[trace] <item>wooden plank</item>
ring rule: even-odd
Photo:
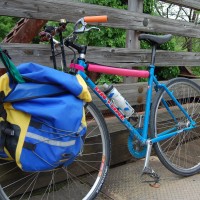
[[[132,159],[136,160],[137,159],[133,158],[131,154],[130,154],[127,146],[128,142],[129,131],[125,130],[123,131],[119,131],[111,134],[111,166],[116,165],[120,163],[126,162],[131,160]]]
[[[88,47],[88,51],[87,54],[86,59],[91,62],[100,63],[104,65],[111,66],[128,68],[131,67],[148,66],[150,62],[151,58],[151,50],[134,50],[126,48],[114,48]],[[17,65],[23,62],[36,62],[48,66],[53,66],[50,57],[51,53],[49,45],[35,44],[14,44],[12,43],[8,44],[4,43],[1,46],[9,51],[14,63]],[[198,66],[200,58],[200,53],[196,52],[179,52],[161,51],[157,51],[156,57],[156,61],[155,65],[158,66]],[[69,63],[73,57],[71,51],[67,50],[67,61],[69,65]],[[58,65],[60,64],[60,60],[58,57]],[[0,62],[0,67],[4,67],[3,66]]]
[[[147,32],[151,32],[170,33],[177,35],[200,38],[200,31],[199,24],[195,25],[192,23],[164,18],[156,16],[152,16],[147,14],[133,13],[129,11],[125,10],[116,9],[103,6],[91,5],[93,4],[80,3],[72,1],[58,0],[59,1],[51,0],[47,0],[43,1],[35,0],[34,3],[30,0],[22,1],[24,0],[2,0],[0,3],[0,11],[1,15],[15,16],[20,17],[40,19],[51,20],[55,20],[57,21],[62,18],[67,18],[69,21],[74,22],[78,19],[84,16],[89,15],[108,15],[109,22],[104,24],[106,26],[131,30],[135,30]]]
[[[140,40],[139,42],[138,37],[140,33],[138,31],[132,30],[127,30],[126,33],[126,47],[130,49],[140,49]],[[134,12],[138,12],[143,13],[143,1],[137,0],[133,1],[128,1],[128,10],[134,13]],[[124,78],[123,82],[126,83],[133,83],[138,81],[138,77],[124,77]]]
[[[51,53],[51,49],[49,45],[45,45],[27,44],[7,43],[3,43],[5,44],[1,44],[1,48],[8,50],[9,53],[15,65],[19,65],[20,63],[31,62],[36,62],[46,66],[53,67],[53,64],[51,60],[50,59]],[[3,66],[1,62],[0,64],[1,68]]]
[[[169,3],[173,3],[173,4],[182,6],[195,9],[196,10],[200,10],[200,4],[199,0],[161,0],[161,1]]]
[[[145,105],[146,99],[147,83],[145,82],[137,82],[139,83],[125,84],[114,84],[114,85],[126,100],[133,106],[140,106],[140,105],[144,107],[143,105]],[[101,111],[107,110],[107,107],[103,104],[99,98],[97,98],[95,94],[91,93],[94,102]],[[200,85],[200,79],[193,79],[193,81]],[[152,97],[154,102],[155,95],[156,93],[153,89],[153,93]],[[161,83],[167,83],[167,81],[161,81]],[[119,130],[124,130],[123,128]],[[101,88],[100,85],[99,87]],[[141,109],[143,109],[142,107]],[[110,125],[110,122],[109,123]],[[112,125],[111,126],[112,128]]]

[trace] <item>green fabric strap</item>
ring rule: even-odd
[[[25,81],[19,72],[14,64],[2,50],[0,47],[0,57],[2,62],[6,68],[8,72],[14,80],[18,83],[24,83]]]

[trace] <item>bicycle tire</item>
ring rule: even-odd
[[[175,78],[167,84],[168,89],[171,91],[178,101],[185,109],[195,122],[197,123],[195,128],[185,131],[165,140],[158,142],[153,145],[156,153],[158,157],[161,162],[167,169],[176,174],[182,176],[190,176],[195,174],[200,171],[200,148],[199,150],[200,142],[200,133],[199,129],[200,117],[199,115],[200,111],[200,87],[194,82],[185,78]],[[151,138],[155,138],[162,132],[170,129],[171,128],[176,128],[176,130],[180,130],[184,127],[188,126],[189,122],[180,110],[177,105],[175,105],[168,95],[164,89],[161,89],[156,96],[151,109],[151,116],[150,122]],[[172,118],[164,105],[161,101],[165,100],[165,101],[176,118],[176,121]]]
[[[85,105],[87,125],[88,126],[83,150],[72,164],[66,167],[63,167],[46,172],[41,172],[31,173],[23,172],[12,162],[2,161],[0,165],[0,186],[1,184],[0,196],[2,200],[15,199],[28,199],[32,200],[43,199],[55,200],[59,199],[68,200],[81,200],[79,199],[89,200],[94,199],[99,192],[107,174],[110,162],[110,139],[105,121],[102,115],[95,105],[92,102]],[[15,179],[10,182],[11,177],[15,177]],[[16,179],[16,174],[18,175]]]

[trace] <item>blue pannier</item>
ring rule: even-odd
[[[60,166],[68,166],[78,156],[82,149],[84,142],[84,137],[86,133],[86,123],[84,109],[84,104],[91,101],[91,96],[84,81],[79,75],[74,76],[43,66],[33,63],[26,63],[17,67],[25,82],[17,84],[10,79],[8,74],[3,75],[0,79],[0,92],[3,97],[3,108],[5,112],[4,117],[0,117],[4,130],[12,130],[5,133],[1,132],[2,139],[0,142],[0,157],[3,159],[13,159],[22,170],[30,172],[35,171],[41,171],[50,170]]]

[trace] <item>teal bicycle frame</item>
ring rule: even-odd
[[[184,108],[174,96],[172,91],[169,90],[165,84],[160,84],[154,74],[155,68],[154,61],[155,63],[155,58],[156,46],[153,46],[151,63],[149,66],[148,71],[142,70],[133,70],[121,69],[112,67],[90,64],[85,63],[85,54],[80,54],[80,56],[77,60],[77,64],[71,63],[70,67],[76,69],[78,74],[84,79],[86,83],[90,88],[108,108],[130,132],[131,138],[135,137],[140,143],[143,148],[141,151],[137,152],[133,155],[137,158],[145,157],[145,161],[143,170],[142,175],[146,174],[153,178],[157,182],[159,181],[159,177],[151,167],[149,167],[149,162],[152,148],[153,144],[177,135],[183,132],[194,128],[196,124],[188,114]],[[103,91],[85,74],[85,70],[111,74],[127,76],[146,77],[148,78],[148,82],[146,96],[146,101],[144,117],[143,126],[138,128],[133,126],[130,122],[119,110],[115,105],[113,101],[109,99]],[[188,120],[189,126],[181,128],[182,129],[178,128],[178,121],[175,116],[173,112],[168,105],[164,98],[161,101],[171,117],[176,122],[177,126],[159,133],[155,138],[148,138],[148,131],[150,116],[153,89],[154,87],[156,92],[164,90],[175,104],[185,116]]]
[[[77,71],[91,89],[112,112],[129,131],[134,134],[135,137],[143,144],[147,144],[148,129],[150,113],[150,109],[152,100],[152,95],[153,87],[155,87],[157,91],[158,90],[163,89],[166,91],[169,96],[180,109],[184,114],[190,122],[190,126],[181,130],[175,131],[176,127],[170,130],[168,130],[159,134],[158,137],[150,139],[152,143],[155,143],[164,140],[180,133],[185,130],[188,130],[194,128],[195,123],[188,114],[178,101],[176,99],[173,95],[173,91],[169,91],[165,84],[161,84],[159,83],[154,75],[155,66],[154,65],[150,65],[149,67],[149,71],[148,88],[146,95],[146,102],[144,118],[143,128],[141,133],[134,127],[132,125],[128,120],[118,109],[114,104],[106,95],[84,72],[85,71]],[[167,105],[163,99],[163,103],[168,111],[172,118],[176,121],[176,119],[172,112]],[[88,65],[86,64],[84,60],[80,59],[79,58],[78,63],[79,65],[86,69]]]

